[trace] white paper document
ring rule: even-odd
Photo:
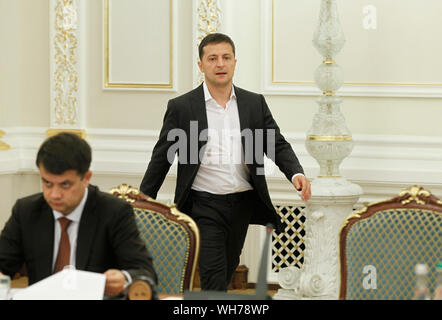
[[[12,298],[14,300],[103,300],[106,277],[104,274],[76,270],[67,268],[62,271],[55,274],[36,283],[25,289],[19,291],[14,294]]]

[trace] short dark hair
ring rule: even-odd
[[[68,170],[75,170],[82,178],[89,169],[92,157],[91,147],[89,145],[86,141],[75,134],[66,132],[63,132],[46,139],[41,146],[37,154],[36,163],[37,167],[43,166],[45,170],[53,174],[61,174]]]
[[[225,42],[230,44],[232,48],[234,56],[235,54],[235,47],[234,43],[230,37],[224,34],[220,33],[213,33],[209,34],[201,40],[199,47],[199,56],[200,60],[202,60],[204,47],[208,45],[213,43],[216,44]]]

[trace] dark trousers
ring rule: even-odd
[[[244,243],[248,227],[256,199],[254,191],[249,191],[225,195],[217,195],[206,192],[192,191],[191,195],[192,201],[191,215],[197,224],[200,231],[201,243],[199,261],[199,271],[201,286],[201,290],[211,290],[226,291],[235,270],[239,263],[239,259]]]

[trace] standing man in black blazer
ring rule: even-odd
[[[12,277],[25,263],[30,285],[68,266],[73,266],[77,269],[106,274],[105,296],[117,296],[123,293],[125,288],[133,281],[143,278],[155,295],[156,274],[153,268],[152,258],[139,235],[131,206],[123,200],[102,192],[96,187],[89,184],[92,174],[89,169],[91,161],[91,148],[87,142],[74,134],[62,133],[47,139],[41,146],[37,155],[36,164],[40,172],[43,192],[20,199],[14,205],[11,216],[0,235],[0,271]]]
[[[249,224],[266,224],[270,222],[275,225],[278,232],[283,231],[281,222],[271,202],[264,174],[264,154],[271,158],[298,190],[302,190],[302,200],[309,200],[311,193],[309,180],[304,176],[303,169],[290,145],[281,134],[262,95],[250,92],[234,86],[232,81],[236,63],[234,42],[224,34],[214,33],[204,37],[199,47],[199,67],[206,77],[204,83],[194,90],[169,101],[162,128],[140,188],[143,193],[155,198],[175,157],[178,152],[178,174],[174,201],[180,210],[190,215],[196,222],[200,230],[201,238],[201,247],[199,268],[202,290],[220,290],[225,291],[237,266]]]

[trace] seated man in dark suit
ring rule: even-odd
[[[96,187],[89,184],[92,174],[89,169],[91,161],[91,149],[88,143],[74,134],[62,133],[47,139],[41,146],[37,155],[36,164],[40,172],[43,192],[20,199],[16,203],[12,210],[12,214],[0,235],[0,271],[12,277],[25,263],[31,285],[68,266],[73,266],[77,269],[106,274],[105,296],[117,296],[123,293],[125,289],[133,280],[142,279],[149,284],[151,291],[155,287],[157,279],[152,262],[152,258],[139,235],[131,206],[123,200],[102,192]]]

